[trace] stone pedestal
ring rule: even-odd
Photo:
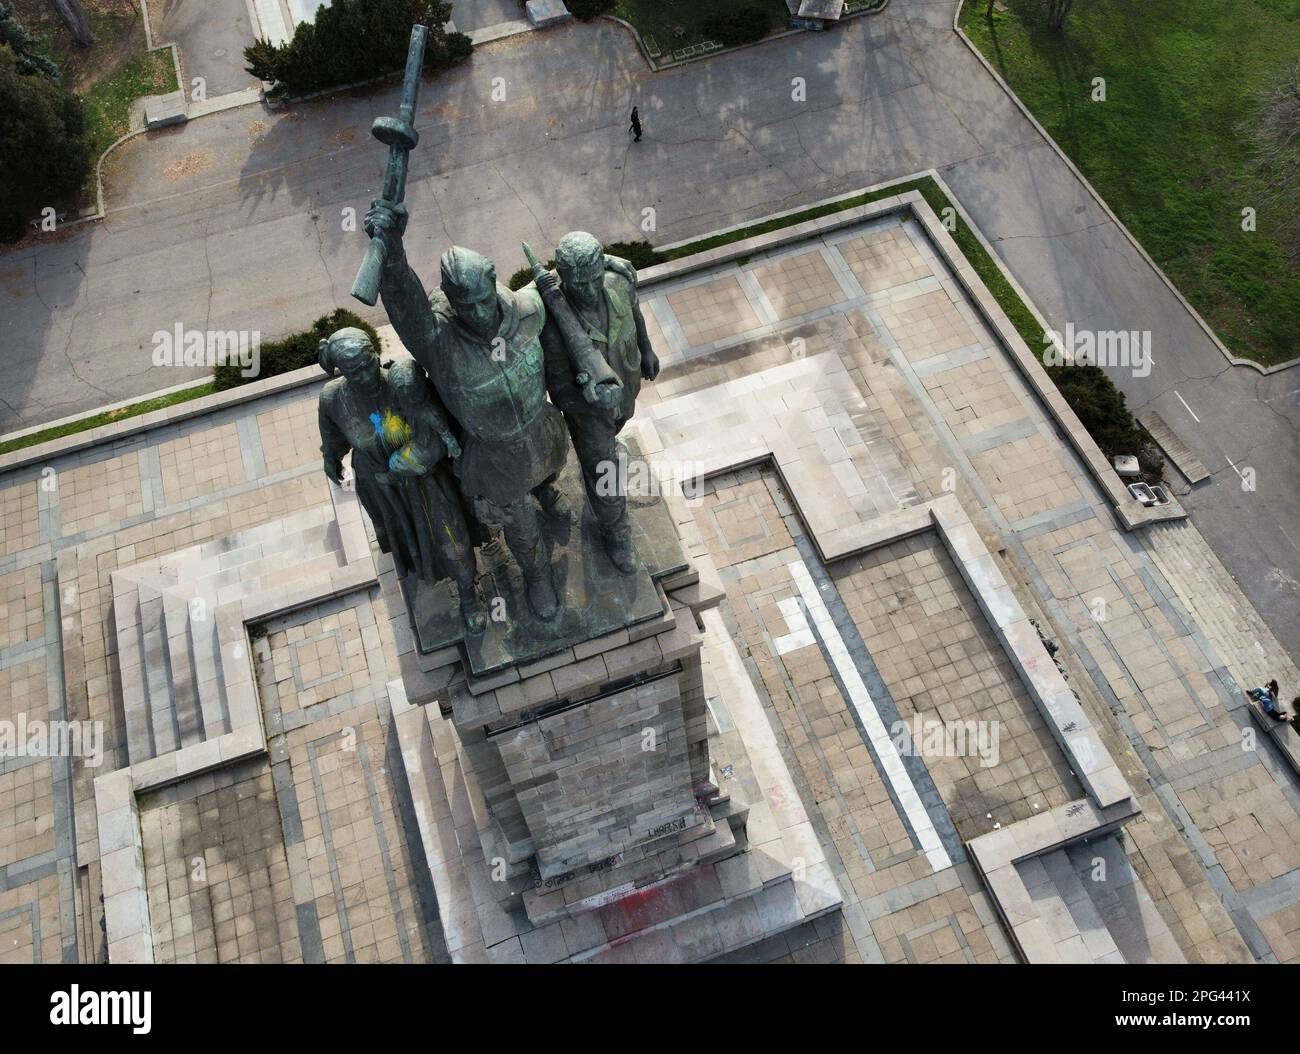
[[[586,506],[575,464],[559,481],[574,510],[568,523],[549,524],[562,614],[549,623],[536,619],[527,608],[518,572],[505,554],[490,563],[482,593],[500,617],[480,639],[462,640],[454,596],[446,583],[436,589],[381,573],[394,617],[405,614],[409,630],[402,654],[403,685],[392,693],[403,753],[453,958],[690,961],[736,949],[838,906],[840,897],[827,871],[801,893],[794,880],[809,861],[791,858],[780,832],[764,831],[765,853],[749,853],[750,800],[765,794],[740,735],[723,738],[706,702],[702,618],[723,596],[719,582],[700,577],[703,559],[687,560],[678,536],[690,513],[651,494],[629,499],[634,540],[642,565],[634,575],[623,576],[610,564]]]

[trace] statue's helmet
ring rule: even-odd
[[[365,331],[355,327],[346,327],[336,331],[327,338],[320,341],[318,348],[318,361],[324,371],[331,376],[360,367],[377,355],[372,340]]]
[[[496,282],[495,265],[491,260],[472,250],[454,245],[442,255],[440,263],[441,279],[440,283],[442,291],[450,300],[463,302],[479,300],[485,296],[488,289],[495,290]]]
[[[575,275],[586,275],[597,269],[603,270],[604,262],[604,249],[600,241],[589,233],[582,231],[574,231],[565,235],[558,244],[555,254],[557,269]]]

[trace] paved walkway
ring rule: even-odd
[[[1246,368],[1232,368],[950,29],[954,3],[895,0],[885,12],[826,33],[801,35],[657,75],[649,72],[622,30],[611,24],[576,25],[489,45],[466,67],[425,88],[410,184],[412,255],[425,272],[448,241],[470,244],[496,256],[505,275],[521,264],[520,240],[547,246],[572,227],[595,226],[608,238],[637,238],[646,208],[655,209],[653,240],[664,243],[932,166],[937,168],[1053,325],[1153,332],[1155,368],[1147,379],[1114,374],[1135,407],[1153,405],[1213,474],[1183,500],[1193,519],[1291,654],[1300,654],[1300,536],[1299,370],[1263,377]],[[284,334],[345,303],[364,235],[343,230],[343,209],[363,211],[380,182],[383,154],[365,133],[373,117],[394,108],[395,86],[370,95],[323,101],[273,117],[252,107],[204,118],[179,131],[137,138],[107,165],[109,218],[100,225],[0,255],[4,388],[0,429],[45,420],[204,374],[204,370],[151,366],[151,335],[177,325]],[[634,150],[624,134],[626,112],[634,101],[640,105],[647,136]],[[795,76],[806,82],[806,102],[791,99]],[[1257,489],[1242,489],[1243,470],[1252,468]]]
[[[257,80],[245,69],[244,50],[256,37],[255,27],[251,24],[246,0],[154,0],[161,8],[157,14],[151,12],[158,42],[176,43],[180,49],[183,69],[187,82],[184,86],[187,97],[193,96],[192,78],[202,77],[207,98],[238,91],[257,84]]]

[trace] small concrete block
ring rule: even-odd
[[[598,655],[565,667],[559,668],[544,676],[552,680],[556,697],[561,698],[571,693],[594,684],[600,683],[608,679],[608,675],[604,658]],[[659,648],[655,645],[656,653]]]
[[[149,130],[185,123],[188,119],[185,94],[180,91],[146,97],[144,103],[145,128]]]
[[[829,865],[825,861],[808,867],[805,872],[804,879],[795,881],[796,894],[801,909],[806,917],[815,917],[833,910],[842,904],[842,897]]]
[[[557,698],[557,691],[553,679],[552,673],[543,673],[530,677],[523,681],[521,685],[527,706],[534,706],[543,704]]]
[[[266,747],[260,726],[255,724],[218,737],[217,741],[219,745],[222,762],[229,762],[264,752]]]
[[[161,786],[175,781],[178,776],[177,761],[178,755],[176,751],[168,753],[133,765],[131,770],[136,787],[142,790]]]
[[[573,17],[562,0],[528,0],[525,6],[528,21],[535,28],[539,29],[561,24],[569,20]]]
[[[625,627],[612,633],[574,645],[572,650],[575,659],[579,660],[624,646],[628,643],[628,632]]]
[[[605,653],[603,659],[610,679],[622,677],[661,665],[664,661],[658,638],[650,637],[632,644],[626,645]],[[556,671],[553,676],[557,676],[564,671]]]
[[[177,776],[184,776],[202,772],[217,766],[222,762],[220,738],[199,743],[177,752]]]
[[[497,964],[505,963],[510,964],[527,964],[527,961],[518,935],[487,948],[487,953],[491,962]]]

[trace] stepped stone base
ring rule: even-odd
[[[454,961],[693,962],[734,951],[840,907],[840,893],[785,766],[762,707],[715,607],[724,594],[709,557],[694,545],[689,562],[681,549],[699,537],[681,494],[647,496],[628,502],[641,569],[633,576],[618,576],[597,540],[575,470],[560,477],[574,510],[571,539],[556,540],[556,566],[566,610],[550,631],[522,615],[522,584],[498,569],[492,576],[512,619],[487,639],[428,649],[449,597],[437,605],[381,562],[380,578],[395,628],[406,621],[401,681],[389,685],[404,766],[440,908],[448,949]]]
[[[412,705],[396,680],[389,687],[402,756],[427,862],[437,894],[448,951],[455,962],[601,962],[680,963],[701,961],[743,948],[841,908],[841,896],[783,763],[758,697],[748,683],[735,648],[719,619],[707,623],[705,691],[711,707],[725,714],[723,734],[710,712],[708,732],[718,790],[703,789],[690,824],[657,840],[548,879],[526,866],[515,872],[494,849],[491,818],[482,807],[482,789],[463,752],[454,724],[434,705]]]

